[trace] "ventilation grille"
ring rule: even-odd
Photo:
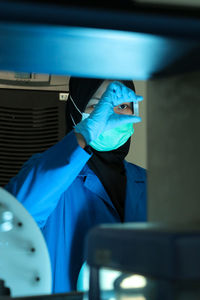
[[[59,105],[55,106],[43,108],[24,108],[0,106],[0,170],[1,168],[0,177],[0,185],[3,186],[8,183],[9,180],[16,175],[25,161],[29,159],[32,154],[42,152],[53,145],[60,140],[61,136],[60,132]]]

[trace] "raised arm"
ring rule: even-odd
[[[47,219],[58,203],[60,197],[63,192],[66,191],[91,156],[91,155],[82,149],[85,146],[79,140],[73,131],[68,134],[59,142],[41,154],[37,154],[30,158],[24,165],[19,173],[13,178],[11,180],[5,188],[15,196],[20,201],[33,217],[40,227],[43,227]]]

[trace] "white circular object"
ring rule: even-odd
[[[1,207],[6,207],[6,210],[11,212],[13,216],[11,229],[7,230],[0,230],[0,279],[5,280],[5,286],[10,288],[12,297],[29,296],[47,294],[51,293],[51,269],[50,260],[46,244],[42,234],[39,228],[34,220],[24,207],[20,203],[17,199],[5,190],[0,187],[0,201]]]

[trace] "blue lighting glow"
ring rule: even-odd
[[[160,72],[179,58],[189,52],[195,45],[195,43],[188,43],[187,40],[173,39],[149,34],[111,30],[88,28],[56,26],[30,25],[14,23],[12,24],[0,23],[0,70],[20,72],[29,72],[80,76],[110,78],[116,79],[121,78],[140,80],[145,80],[150,78],[155,73]]]

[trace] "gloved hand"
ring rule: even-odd
[[[89,117],[83,120],[75,126],[75,132],[80,133],[84,138],[87,144],[96,139],[101,133],[106,131],[112,128],[118,127],[125,123],[137,123],[141,121],[141,117],[130,115],[126,115],[118,114],[114,112],[114,107],[119,105],[125,102],[135,102],[142,101],[143,97],[135,94],[132,90],[127,87],[120,82],[115,81],[110,83],[101,98],[101,99]]]

